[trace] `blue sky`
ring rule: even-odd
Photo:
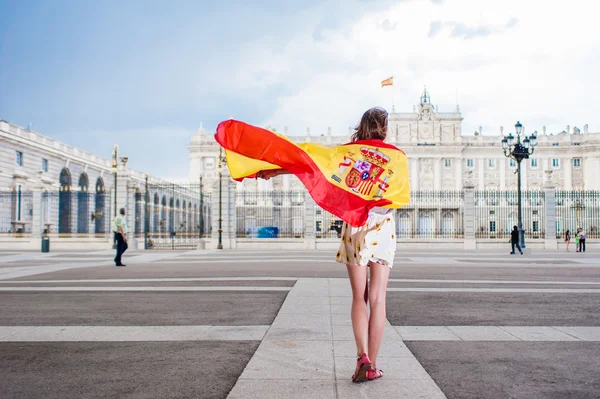
[[[226,1],[34,1],[0,0],[0,118],[25,127],[31,122],[36,131],[108,158],[115,142],[130,156],[130,166],[168,179],[188,177],[187,143],[201,123],[211,132],[219,121],[231,117],[264,126],[273,126],[292,135],[324,133],[330,125],[335,134],[345,134],[367,107],[378,105],[410,112],[426,83],[435,103],[443,111],[453,111],[457,97],[464,115],[463,134],[470,134],[480,126],[490,135],[505,125],[505,132],[518,118],[531,130],[547,126],[549,132],[559,132],[569,125],[599,131],[600,119],[594,99],[599,90],[600,42],[594,30],[595,20],[584,0],[574,0],[556,10],[533,0],[494,2],[460,0]],[[395,88],[380,89],[378,82],[394,74]]]

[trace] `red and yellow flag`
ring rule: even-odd
[[[340,218],[352,226],[363,226],[368,217],[368,211],[375,206],[397,208],[407,205],[410,201],[410,190],[406,154],[397,148],[380,140],[365,140],[332,147],[311,143],[295,144],[285,137],[270,131],[238,121],[228,120],[219,124],[215,137],[218,143],[225,149],[229,171],[235,180],[241,181],[245,178],[254,178],[260,170],[283,169],[297,176],[307,189],[317,205]]]
[[[383,88],[385,86],[392,86],[393,84],[393,77],[389,77],[391,78],[386,79],[381,82],[381,87]]]

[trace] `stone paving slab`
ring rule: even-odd
[[[579,339],[568,334],[552,328],[553,327],[541,326],[530,327],[524,326],[504,326],[500,328],[523,341],[578,341]]]
[[[401,336],[403,340],[407,341],[422,340],[431,340],[436,341],[445,340],[462,340],[459,336],[445,326],[397,326],[396,329]]]
[[[552,327],[555,329],[564,332],[581,340],[586,341],[600,341],[600,327],[589,327],[583,326],[565,327],[559,326],[561,327]]]
[[[63,341],[74,342],[112,341],[129,342],[160,341],[227,341],[231,340],[238,341],[261,341],[270,326],[260,325],[254,326],[34,326],[0,327],[0,342],[59,342]]]
[[[306,380],[277,380],[269,379],[267,375],[264,380],[239,379],[229,395],[228,399],[267,398],[272,398],[323,399],[336,399],[336,384],[332,381]]]
[[[477,340],[486,341],[490,340],[499,341],[499,340],[506,341],[518,341],[519,338],[495,326],[448,326],[448,328],[462,340],[471,341],[479,341]]]
[[[356,348],[350,320],[350,310],[351,290],[347,279],[321,279],[301,278],[291,290],[267,334],[230,393],[229,398],[349,398],[370,397],[393,398],[445,398],[443,393],[404,344],[396,329],[388,323],[385,328],[383,343],[377,365],[387,372],[381,380],[358,384],[351,383],[351,378],[356,362]]]
[[[555,341],[567,342],[574,341],[600,342],[600,327],[570,326],[396,326],[395,328],[405,341],[542,341],[546,342]]]

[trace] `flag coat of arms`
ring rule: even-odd
[[[215,139],[225,150],[228,168],[233,179],[241,181],[245,178],[255,178],[258,172],[262,170],[283,169],[297,176],[307,189],[317,205],[353,226],[361,226],[365,224],[370,208],[377,207],[399,208],[410,203],[410,189],[406,154],[396,147],[380,140],[363,140],[336,146],[326,146],[315,143],[295,144],[285,137],[274,132],[234,120],[228,120],[219,124]]]

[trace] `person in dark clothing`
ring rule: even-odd
[[[517,226],[514,226],[513,230],[511,232],[511,242],[512,252],[509,254],[515,254],[515,245],[519,251],[522,256],[523,252],[519,244],[519,232]]]

